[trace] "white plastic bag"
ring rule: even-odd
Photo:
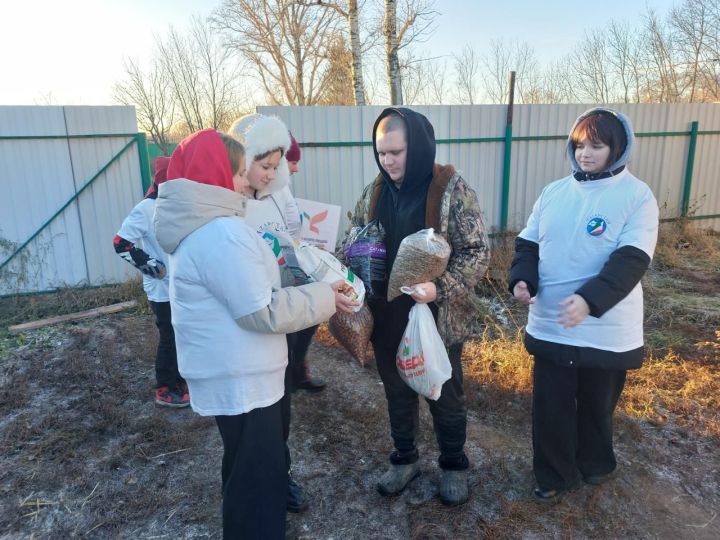
[[[443,383],[451,377],[452,369],[445,346],[439,334],[431,311],[427,304],[417,304],[410,309],[408,323],[396,355],[396,366],[401,377],[415,392],[435,401],[440,398]]]

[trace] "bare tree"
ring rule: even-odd
[[[321,97],[318,102],[319,105],[354,105],[356,96],[354,92],[352,62],[352,54],[347,45],[343,34],[338,34],[328,48],[328,56],[327,83]]]
[[[126,79],[114,85],[114,99],[121,104],[135,106],[138,123],[141,130],[147,132],[165,155],[169,154],[170,133],[175,117],[175,109],[170,82],[165,71],[157,60],[148,72],[143,72],[138,63],[129,59],[124,62]]]
[[[386,0],[385,5],[385,13],[383,27],[383,33],[385,40],[386,70],[392,105],[403,105],[402,84],[398,52],[399,42],[397,31],[397,6],[395,0]]]
[[[386,72],[392,105],[403,105],[402,68],[399,57],[399,51],[414,43],[424,41],[434,31],[433,19],[437,12],[433,9],[434,0],[404,0],[401,6],[401,12],[398,18],[398,6],[396,0],[385,0],[384,16],[382,30],[385,41],[385,54]]]
[[[680,102],[679,73],[679,68],[674,50],[675,46],[672,35],[654,11],[648,10],[645,19],[645,42],[643,48],[645,56],[645,62],[649,75],[646,90],[648,100],[664,103]]]
[[[347,20],[349,41],[350,41],[351,65],[354,94],[354,101],[355,105],[365,105],[365,91],[363,79],[363,73],[362,60],[363,48],[361,44],[360,33],[360,12],[357,0],[349,0],[333,2],[322,0],[295,0],[295,3],[308,6],[315,5],[334,10]]]
[[[238,64],[213,33],[209,22],[195,17],[187,34],[183,34],[171,28],[166,37],[156,38],[157,54],[161,68],[166,77],[181,118],[190,133],[206,127],[222,129],[228,126],[237,113],[242,101],[238,73]]]
[[[194,46],[196,61],[196,69],[199,80],[199,88],[203,121],[203,126],[218,129],[226,129],[239,114],[239,108],[242,102],[238,81],[240,80],[238,65],[234,60],[230,51],[220,43],[214,34],[209,23],[195,18],[191,30],[191,36]]]
[[[197,75],[197,67],[193,53],[188,41],[175,30],[171,28],[166,38],[156,38],[157,47],[162,69],[167,75],[180,114],[190,133],[203,128],[203,122],[200,103],[201,99],[199,88],[199,79]]]
[[[465,103],[474,104],[477,92],[477,78],[480,65],[480,61],[477,53],[471,45],[466,44],[463,48],[460,54],[453,55],[456,78],[456,90],[458,94],[458,99],[460,103]]]
[[[494,103],[505,103],[507,94],[507,78],[510,71],[516,71],[517,91],[516,101],[523,103],[536,103],[542,101],[541,77],[538,73],[538,66],[534,51],[527,43],[516,43],[510,46],[503,39],[491,41],[490,48],[487,54],[480,57],[485,69],[483,73],[484,89],[490,101]]]
[[[440,74],[434,71],[434,58],[416,57],[412,51],[407,51],[401,58],[401,71],[403,94],[405,104],[430,104],[433,100],[433,94],[431,81],[435,80]]]
[[[695,0],[686,0],[682,5],[672,8],[669,19],[669,26],[673,30],[679,62],[683,69],[683,82],[681,92],[687,101],[692,102],[703,100],[705,78],[701,75],[712,63],[712,56],[708,44],[717,41],[717,26],[714,30],[715,34],[714,39],[709,33],[713,31],[712,12],[712,5],[707,5],[705,1]]]
[[[518,103],[542,103],[544,98],[541,78],[538,72],[538,65],[533,48],[525,42],[515,45],[513,57],[513,70],[517,73],[516,82],[516,99]]]
[[[639,43],[633,31],[627,23],[620,23],[616,21],[611,21],[607,28],[608,39],[607,61],[613,69],[615,86],[619,86],[619,99],[625,103],[639,103],[641,99],[642,72]]]
[[[572,70],[574,74],[576,83],[580,91],[580,97],[595,103],[611,103],[610,92],[610,75],[606,44],[606,35],[604,30],[595,30],[591,32],[586,32],[583,40],[572,55]]]
[[[429,90],[429,102],[437,104],[441,104],[445,103],[445,98],[447,91],[447,79],[446,75],[447,71],[447,61],[443,60],[441,62],[437,59],[432,63],[431,70],[431,75],[426,83],[428,84]]]
[[[570,59],[566,57],[550,64],[542,76],[542,103],[565,103],[577,101],[575,91],[569,71]]]
[[[57,105],[58,103],[52,91],[48,91],[46,92],[42,92],[33,100],[36,105],[47,106]]]
[[[484,74],[484,82],[485,92],[492,103],[504,103],[507,91],[507,78],[508,74],[511,70],[511,51],[502,39],[491,41],[488,53],[482,57],[482,61],[485,67]]]
[[[224,0],[213,18],[214,25],[224,32],[230,46],[250,62],[270,101],[275,104],[312,105],[320,101],[327,80],[328,50],[337,32],[338,15],[333,9],[317,10],[311,6],[285,0]]]

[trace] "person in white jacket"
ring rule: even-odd
[[[176,336],[179,371],[188,384],[192,409],[202,416],[215,416],[224,447],[222,469],[224,538],[281,539],[285,537],[285,507],[288,481],[280,402],[284,392],[284,375],[287,362],[287,348],[284,334],[327,320],[337,309],[350,310],[353,303],[342,294],[344,283],[315,283],[299,287],[281,288],[279,270],[272,251],[243,220],[247,204],[243,146],[231,137],[207,128],[184,139],[174,151],[168,169],[168,181],[160,185],[154,220],[157,241],[168,256],[172,318]]]

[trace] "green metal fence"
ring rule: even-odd
[[[0,136],[0,140],[83,139],[88,138],[131,137],[130,141],[115,155],[67,201],[4,261],[0,265],[1,270],[89,187],[133,144],[137,145],[143,192],[147,190],[152,182],[151,167],[151,160],[164,154],[158,145],[153,143],[148,144],[144,133],[118,134],[69,135],[57,136]],[[445,139],[438,139],[436,144],[504,143],[503,170],[501,204],[501,230],[507,229],[510,184],[512,142],[566,140],[566,135],[512,136],[512,126],[508,124],[504,137],[488,137]],[[695,155],[698,137],[706,135],[720,135],[720,131],[700,131],[698,121],[692,121],[690,131],[666,132],[646,132],[636,133],[636,137],[689,137],[688,150],[683,182],[681,213],[681,217],[695,220],[720,218],[720,214],[698,215],[688,216],[692,186]],[[333,142],[309,142],[301,143],[301,147],[314,148],[323,148],[365,146],[372,146],[372,141],[335,141]],[[170,144],[168,149],[171,154],[177,144]]]
[[[503,169],[501,199],[501,230],[506,230],[508,223],[512,143],[524,141],[539,141],[566,140],[568,135],[513,136],[511,123],[506,128],[505,136],[495,137],[462,138],[448,139],[437,139],[436,143],[440,145],[449,144],[488,143],[504,142]],[[720,214],[696,215],[689,215],[689,210],[695,160],[695,153],[698,137],[710,135],[720,135],[720,131],[699,131],[699,121],[692,121],[690,131],[644,132],[634,133],[637,138],[650,137],[688,137],[689,141],[683,182],[681,212],[680,218],[684,218],[696,220],[720,218]],[[310,142],[300,143],[300,147],[317,148],[372,146],[372,141],[335,141],[333,142]],[[670,220],[679,218],[668,218]]]
[[[24,249],[36,238],[83,193],[116,161],[133,145],[137,145],[142,184],[145,191],[151,182],[150,164],[145,133],[127,133],[124,134],[63,135],[45,136],[0,136],[0,141],[7,140],[59,140],[82,139],[113,138],[128,137],[132,138],[125,145],[69,198],[64,204],[33,233],[12,252],[9,257],[0,263],[0,272]]]

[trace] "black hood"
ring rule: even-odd
[[[419,187],[426,190],[430,182],[436,153],[436,146],[433,126],[425,116],[408,108],[398,108],[393,107],[384,109],[375,122],[373,129],[373,150],[377,165],[386,182],[394,187],[394,184],[382,167],[380,163],[376,145],[376,133],[379,122],[385,117],[393,113],[399,115],[405,122],[407,129],[407,146],[406,169],[402,184],[401,190],[409,191]]]
[[[433,127],[425,116],[410,109],[393,107],[383,110],[376,121],[373,130],[373,150],[380,172],[384,179],[384,187],[377,206],[377,215],[386,233],[385,239],[388,271],[392,268],[400,242],[407,236],[425,228],[425,214],[427,194],[432,178],[436,147]],[[398,188],[381,166],[376,146],[376,130],[380,120],[391,113],[397,113],[406,123],[407,152],[405,173],[401,184]]]

